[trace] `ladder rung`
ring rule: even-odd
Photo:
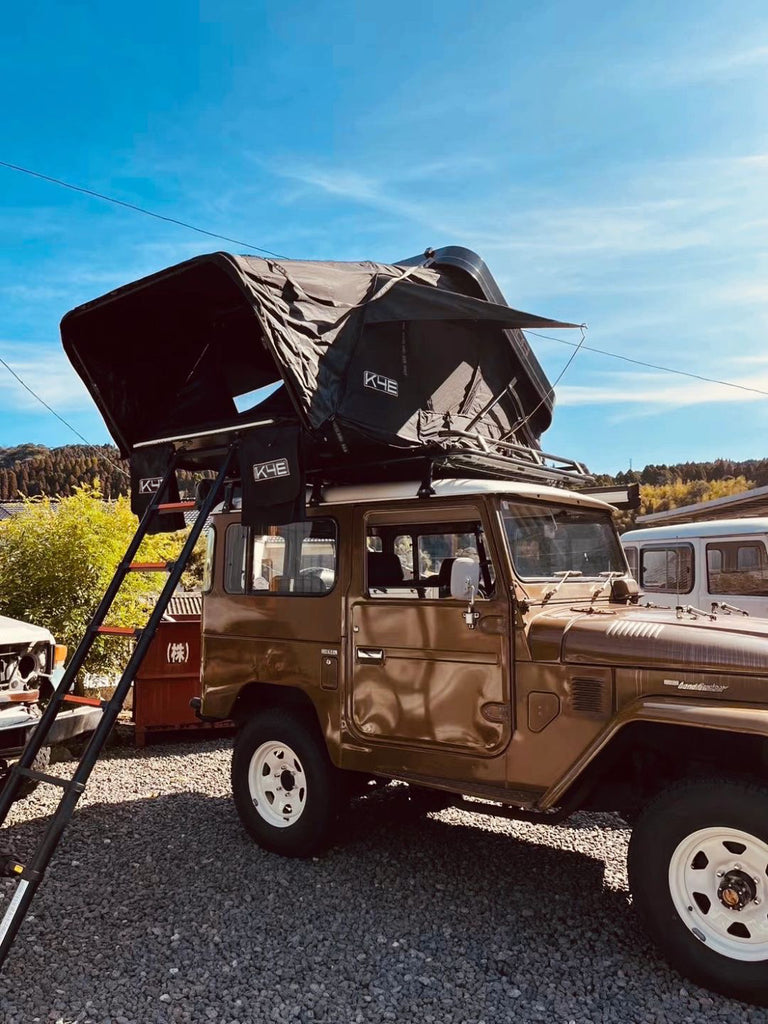
[[[62,698],[63,702],[102,708],[102,709],[106,707],[107,702],[101,698],[93,698],[72,694],[68,694]]]
[[[173,566],[174,562],[138,562],[127,565],[127,571],[132,572],[152,572],[169,571]]]
[[[165,503],[159,504],[156,509],[159,514],[193,510],[196,506],[196,501],[181,501],[183,502]]]
[[[132,627],[128,627],[104,625],[96,626],[96,632],[100,634],[122,636],[139,637],[141,630]]]
[[[73,784],[71,779],[66,779],[50,775],[30,769],[21,767],[17,767],[16,772],[21,775],[39,782],[43,782],[63,788],[67,788]]]

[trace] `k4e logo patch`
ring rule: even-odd
[[[267,481],[290,476],[290,470],[287,458],[282,458],[275,460],[252,465],[254,482]]]
[[[398,382],[383,375],[367,370],[364,373],[364,387],[379,391],[394,397],[398,397]]]
[[[155,477],[151,478],[143,478],[139,480],[139,494],[153,494],[158,491],[162,482],[162,477]]]

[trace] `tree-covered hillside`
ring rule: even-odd
[[[0,500],[6,501],[25,496],[67,497],[73,494],[76,486],[97,484],[106,500],[128,493],[128,465],[119,458],[117,448],[107,445],[94,448],[82,445],[73,445],[50,449],[32,443],[12,448],[0,448]],[[620,472],[614,476],[599,475],[596,482],[607,485],[639,482],[642,504],[638,514],[655,512],[741,492],[755,486],[768,485],[768,459],[741,461],[720,459],[707,462],[692,462],[670,465],[649,465],[640,471]],[[192,475],[181,471],[179,475],[182,492],[192,493]],[[634,514],[621,516],[620,524],[624,529],[635,520]]]
[[[97,485],[104,498],[110,500],[129,492],[128,463],[120,459],[117,449],[108,445],[93,447],[82,445],[72,445],[51,449],[38,445],[27,444],[12,448],[0,448],[0,501],[12,501],[24,496],[69,497],[81,485]],[[183,471],[178,474],[181,490],[192,490],[191,475]]]

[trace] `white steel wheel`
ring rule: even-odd
[[[768,787],[740,777],[683,779],[655,797],[639,815],[629,843],[628,874],[635,908],[650,937],[678,970],[697,983],[734,998],[768,1007]]]
[[[768,843],[745,831],[720,827],[701,828],[690,834],[676,846],[669,863],[669,889],[675,909],[694,936],[714,951],[733,960],[750,962],[768,960]]]
[[[248,771],[248,786],[253,805],[258,813],[269,825],[279,828],[287,828],[297,823],[303,814],[307,799],[307,779],[301,760],[294,750],[286,744],[274,741],[268,741],[261,744],[252,755]]]

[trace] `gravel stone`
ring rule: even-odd
[[[386,1021],[433,1024],[525,1024],[536,1021],[551,1024],[753,1024],[764,1012],[707,992],[682,979],[656,953],[641,931],[628,899],[625,865],[628,832],[619,818],[603,814],[579,814],[561,827],[533,825],[449,810],[418,817],[405,797],[404,787],[392,786],[355,802],[340,826],[338,842],[324,857],[288,861],[257,849],[239,825],[229,793],[230,742],[219,740],[207,743],[112,749],[100,760],[0,976],[1,1024],[252,1024],[374,1024]],[[58,794],[40,786],[31,798],[14,806],[2,836],[22,857],[39,836]],[[11,880],[0,880],[0,914],[15,887]],[[73,763],[61,763],[56,773],[72,772]]]

